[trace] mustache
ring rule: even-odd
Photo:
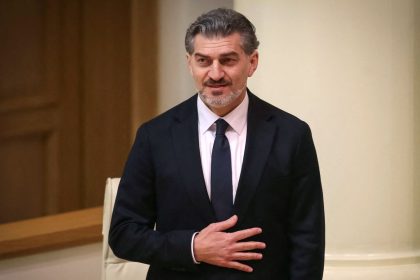
[[[228,81],[224,79],[221,79],[216,81],[212,79],[209,79],[203,83],[204,86],[208,86],[212,87],[217,86],[227,86],[232,84]]]

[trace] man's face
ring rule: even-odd
[[[241,39],[239,33],[234,33],[226,37],[217,37],[207,38],[200,34],[196,35],[194,39],[194,53],[187,56],[189,69],[197,87],[200,97],[207,106],[214,112],[220,116],[226,115],[241,103],[245,95],[248,76],[250,78],[258,66],[258,52],[254,51],[251,55],[247,55],[241,47]]]

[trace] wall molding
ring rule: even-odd
[[[325,258],[326,262],[326,266],[333,266],[337,267],[348,266],[374,266],[393,265],[416,264],[420,264],[420,250],[415,250],[411,251],[398,252],[382,253],[365,253],[345,254],[347,253],[339,254],[332,254],[326,253]]]
[[[54,215],[8,223],[0,224],[0,259],[8,258],[60,249],[87,244],[95,242],[100,242],[102,239],[102,223],[103,207],[95,207],[82,210],[68,212],[61,214]]]
[[[356,253],[348,254],[344,253],[338,254],[333,254],[327,253],[324,271],[324,279],[327,280],[415,280],[420,279],[420,250],[414,250],[412,251],[381,253]]]

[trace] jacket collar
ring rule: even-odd
[[[174,146],[175,157],[180,167],[180,175],[195,208],[202,216],[206,224],[216,221],[213,210],[207,193],[201,164],[198,135],[198,122],[197,101],[198,95],[196,94],[178,107],[175,116],[175,124],[172,128],[172,138]],[[245,216],[249,205],[257,190],[264,168],[266,162],[270,152],[275,133],[275,125],[270,121],[272,117],[272,112],[271,107],[254,95],[248,89],[249,99],[247,137],[243,163],[234,206],[234,213],[236,213],[241,221]]]

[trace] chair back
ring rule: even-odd
[[[146,279],[147,269],[148,271],[148,265],[136,262],[132,262],[118,258],[114,254],[108,244],[108,238],[111,219],[116,196],[120,179],[121,178],[108,178],[106,181],[105,195],[104,200],[103,223],[102,231],[103,237],[103,253],[102,280],[142,280]]]

